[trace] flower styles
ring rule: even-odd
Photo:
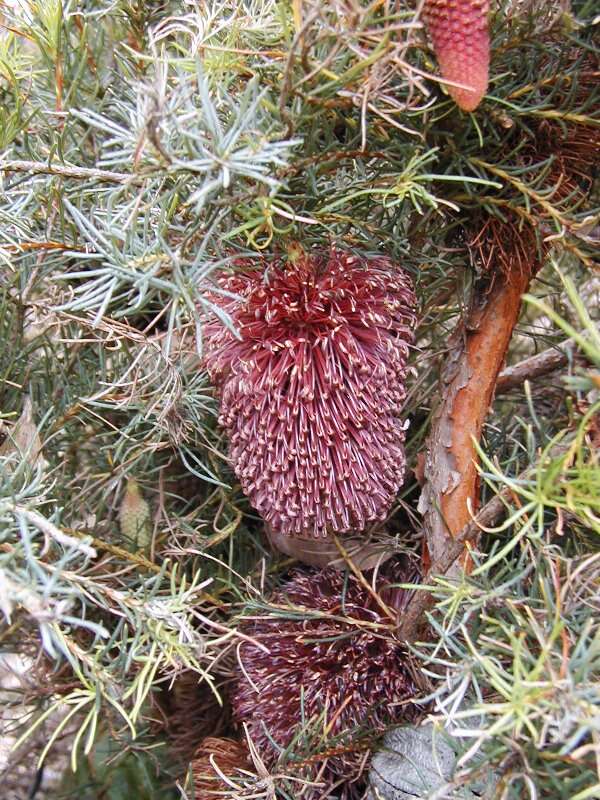
[[[249,619],[242,629],[255,643],[244,641],[239,650],[240,670],[232,701],[234,718],[245,725],[250,738],[267,767],[272,767],[288,747],[293,761],[281,765],[284,771],[295,765],[309,777],[319,770],[319,760],[315,755],[315,748],[321,751],[321,762],[326,762],[326,780],[356,780],[366,762],[370,742],[364,740],[365,732],[371,741],[392,723],[414,718],[416,710],[413,700],[417,692],[406,651],[396,635],[397,619],[405,604],[407,594],[393,583],[408,576],[389,561],[377,574],[365,573],[365,581],[331,568],[319,571],[297,571],[272,598],[273,610]],[[309,755],[306,761],[301,760],[305,750]]]
[[[243,489],[266,522],[279,534],[308,537],[363,530],[367,523],[384,518],[403,480],[405,462],[403,448],[405,426],[400,416],[405,395],[406,364],[415,320],[415,299],[408,276],[383,257],[365,258],[333,248],[325,253],[297,254],[287,262],[277,261],[264,270],[244,261],[238,265],[248,270],[219,278],[219,291],[208,298],[230,316],[239,337],[219,319],[212,319],[205,325],[206,365],[221,392],[220,423],[230,434],[230,460]]]
[[[443,78],[452,82],[462,84],[465,88],[448,84],[448,91],[460,108],[466,111],[472,111],[477,107],[487,90],[489,75],[490,46],[488,27],[489,0],[426,0],[423,9],[423,17],[434,47]]]

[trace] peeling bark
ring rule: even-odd
[[[432,575],[443,575],[448,573],[464,552],[465,545],[476,540],[483,528],[492,526],[500,520],[506,511],[506,505],[511,495],[511,489],[505,489],[490,500],[486,505],[463,529],[455,538],[447,540],[442,556],[432,564],[430,571]],[[402,618],[399,630],[399,637],[408,641],[415,641],[424,630],[426,622],[425,614],[432,609],[436,601],[434,593],[430,591],[416,591],[413,595]]]
[[[485,505],[454,538],[447,538],[443,554],[431,565],[430,574],[435,575],[448,575],[464,553],[466,545],[476,542],[482,530],[494,526],[509,513],[514,501],[514,490],[509,484],[492,497]],[[398,632],[399,638],[412,642],[426,635],[426,614],[436,605],[436,595],[431,591],[414,591],[402,617]],[[556,442],[547,456],[553,460],[568,452],[572,448],[574,433]],[[532,464],[517,476],[518,481],[527,481],[537,469],[537,464]]]
[[[450,342],[448,359],[441,376],[441,402],[433,421],[425,462],[425,483],[418,508],[424,516],[427,555],[434,565],[442,560],[451,540],[455,539],[470,521],[478,506],[479,484],[473,440],[479,441],[497,381],[520,310],[522,295],[528,287],[530,276],[524,272],[511,275],[508,281],[498,277],[490,282],[477,284],[474,289],[471,307],[465,319],[460,322]]]

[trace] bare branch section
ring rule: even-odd
[[[499,375],[496,387],[496,395],[504,393],[521,386],[527,380],[533,380],[553,372],[567,365],[574,351],[574,346],[572,342],[565,342],[558,346],[550,348],[528,358],[513,366],[505,368]]]
[[[97,552],[93,547],[66,534],[58,528],[53,523],[37,512],[16,504],[12,506],[7,506],[17,517],[25,520],[31,524],[39,530],[45,535],[53,539],[60,544],[66,547],[78,550],[86,556],[92,558],[97,557]]]
[[[433,423],[428,445],[425,470],[426,482],[420,499],[420,509],[424,516],[427,546],[432,563],[437,563],[444,557],[451,540],[460,534],[471,519],[469,508],[477,508],[479,482],[473,440],[479,441],[483,424],[487,415],[495,387],[520,310],[521,298],[529,283],[529,273],[523,269],[504,280],[498,277],[475,287],[470,311],[454,333],[450,346],[448,360],[441,377],[442,399]]]

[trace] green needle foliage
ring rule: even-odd
[[[306,249],[338,243],[352,250],[391,257],[412,274],[420,317],[407,403],[409,476],[385,527],[398,552],[422,553],[418,466],[439,398],[439,369],[452,351],[451,334],[465,313],[474,284],[519,270],[537,270],[507,357],[512,365],[571,339],[574,349],[561,369],[496,397],[480,444],[482,504],[501,493],[507,513],[480,539],[471,576],[430,579],[439,602],[430,617],[432,638],[414,651],[426,683],[422,711],[456,727],[466,743],[449,796],[476,776],[482,755],[499,775],[498,798],[585,798],[600,793],[598,548],[600,529],[600,354],[597,269],[600,215],[596,160],[600,141],[600,97],[597,4],[500,0],[491,5],[492,60],[490,92],[476,113],[461,113],[435,79],[436,63],[414,11],[419,3],[358,0],[148,0],[27,0],[0,4],[0,607],[0,657],[20,659],[19,686],[3,692],[5,739],[14,749],[0,766],[21,765],[4,784],[14,797],[176,797],[183,792],[190,755],[204,734],[232,733],[228,703],[243,610],[264,605],[291,563],[273,553],[228,464],[215,393],[203,368],[203,321],[213,313],[232,324],[208,299],[216,275],[243,259],[273,258],[298,241]],[[292,796],[302,788],[283,770],[280,784],[258,767],[252,797]],[[195,701],[177,701],[182,682]],[[310,737],[295,749],[310,759]]]

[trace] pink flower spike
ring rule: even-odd
[[[477,107],[487,90],[489,73],[490,47],[488,27],[489,0],[426,0],[423,9],[423,17],[433,44],[443,78],[448,81],[461,84],[469,88],[462,88],[448,84],[447,89],[459,107],[466,111],[472,111]]]
[[[360,258],[333,248],[329,252],[297,256],[287,263],[280,261],[257,269],[254,262],[241,262],[238,266],[249,270],[220,278],[219,288],[240,298],[214,292],[208,298],[230,316],[239,338],[220,319],[212,318],[205,324],[206,367],[220,390],[220,423],[230,435],[229,455],[237,477],[255,508],[276,532],[286,535],[323,537],[328,534],[363,530],[369,522],[384,519],[403,481],[405,464],[403,448],[405,426],[400,416],[405,396],[406,366],[415,318],[415,300],[409,277],[385,258]]]

